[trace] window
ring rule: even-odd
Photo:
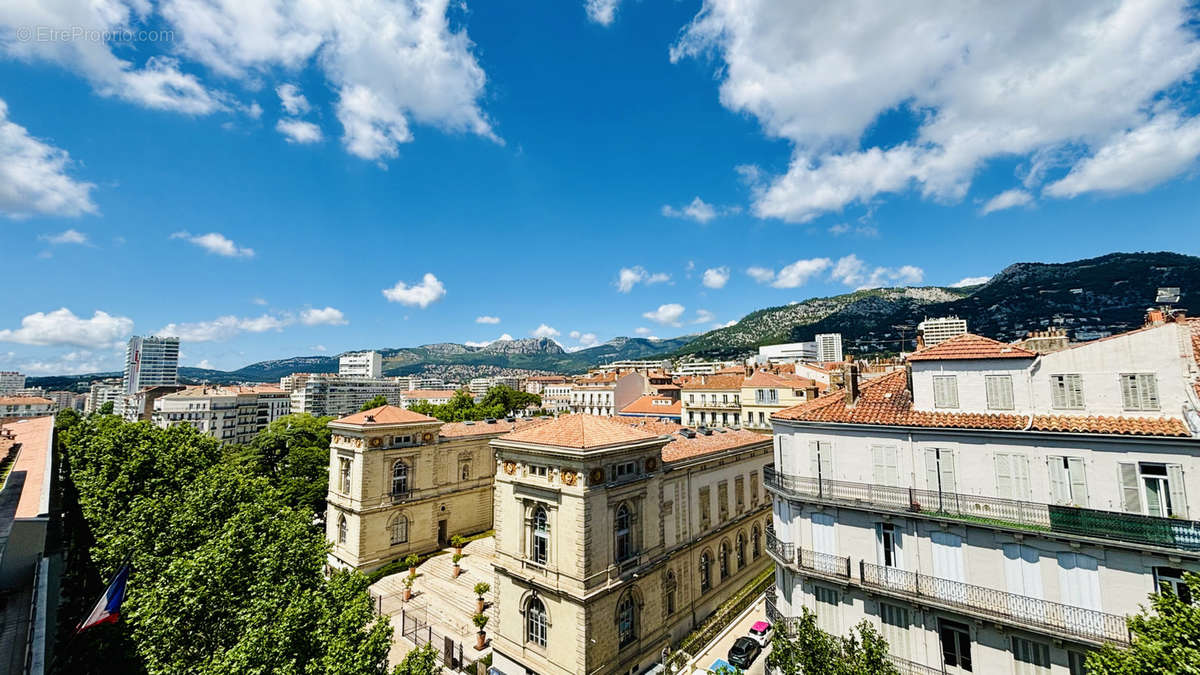
[[[395,436],[393,439],[393,445],[411,445],[413,442],[413,437],[410,435],[404,435],[402,436]]]
[[[1052,407],[1060,409],[1082,409],[1084,405],[1082,386],[1082,376],[1077,374],[1050,375]]]
[[[943,656],[943,663],[948,668],[956,668],[960,671],[972,672],[971,645],[968,627],[963,624],[939,618],[938,623],[939,635]]]
[[[1145,410],[1160,410],[1160,405],[1158,395],[1156,377],[1155,373],[1137,373],[1135,374],[1120,374],[1120,378],[1124,409],[1132,411]]]
[[[1021,454],[997,452],[993,454],[997,491],[997,496],[1006,499],[1029,500],[1031,493],[1028,456]]]
[[[746,565],[746,543],[745,536],[742,532],[738,532],[736,540],[736,557],[737,567],[740,571]]]
[[[665,590],[666,588],[665,600],[666,612],[668,616],[673,615],[676,610],[676,594],[677,584],[675,575],[672,570],[668,570],[665,579]]]
[[[871,449],[873,461],[873,467],[872,480],[875,485],[883,486],[900,487],[898,460],[898,449],[894,446],[883,446],[873,445]]]
[[[393,464],[392,471],[392,476],[391,493],[394,495],[402,495],[409,492],[409,466],[402,460],[398,460]]]
[[[744,477],[739,475],[735,477],[735,504],[736,512],[739,514],[743,512],[745,507],[744,488]]]
[[[953,450],[942,448],[925,448],[926,460],[927,488],[932,491],[954,493],[956,489],[955,459]]]
[[[1085,554],[1070,552],[1063,552],[1058,554],[1060,597],[1063,604],[1073,607],[1101,611],[1101,596],[1098,572],[1098,560]],[[1089,617],[1080,617],[1086,623],[1093,619]]]
[[[339,515],[337,527],[337,540],[339,544],[346,544],[348,536],[348,527],[347,520],[344,515]]]
[[[537,477],[546,478],[548,475],[548,469],[546,466],[534,465],[529,465],[528,469],[529,471],[529,475]]]
[[[464,463],[461,468],[460,475],[460,480],[465,481],[469,480],[471,473],[469,464]]]
[[[616,510],[614,525],[616,545],[616,561],[621,562],[633,557],[632,524],[633,514],[627,504],[622,503]]]
[[[758,424],[761,426],[765,426],[766,422],[765,417],[765,413],[763,412],[759,412],[758,415]]]
[[[1012,650],[1015,663],[1015,672],[1019,675],[1037,675],[1050,672],[1049,645],[1014,636],[1012,636]]]
[[[810,475],[815,478],[820,478],[823,480],[829,480],[834,478],[832,467],[832,444],[827,441],[810,441],[809,445],[810,457]]]
[[[754,525],[752,529],[751,540],[752,559],[757,560],[761,553],[761,533],[757,525]]]
[[[1182,464],[1140,463],[1118,463],[1124,509],[1129,512],[1142,513],[1157,517],[1187,518],[1187,506],[1184,488]],[[1145,503],[1145,511],[1142,510],[1143,499]]]
[[[729,516],[729,502],[728,485],[727,481],[719,481],[717,488],[718,513],[720,521],[723,522],[727,520]]]
[[[840,635],[840,630],[838,612],[838,607],[840,603],[840,593],[836,590],[817,585],[813,586],[816,603],[817,625],[822,630],[833,635]]]
[[[1047,457],[1051,501],[1056,504],[1080,507],[1087,507],[1089,503],[1084,460],[1080,457],[1051,456]]]
[[[408,519],[403,515],[395,515],[389,524],[390,543],[394,545],[405,543],[408,541]]]
[[[1068,651],[1068,657],[1069,675],[1087,675],[1086,662],[1086,654],[1074,651]]]
[[[773,404],[778,402],[778,390],[774,389],[756,389],[756,403],[765,404]]]
[[[617,620],[619,640],[620,647],[624,647],[630,644],[636,640],[636,621],[634,600],[631,593],[627,592],[618,603],[617,614]]]
[[[707,592],[712,589],[711,572],[711,555],[707,550],[701,553],[699,564],[701,593]]]
[[[728,579],[730,575],[729,556],[729,545],[728,541],[722,541],[719,548],[720,581],[723,582]]]
[[[348,458],[340,458],[340,474],[339,490],[344,494],[349,494],[351,490],[351,464],[352,460]]]
[[[539,506],[535,510],[532,525],[532,542],[531,559],[536,563],[544,565],[548,562],[549,531],[548,514],[544,507]]]
[[[711,523],[711,513],[710,490],[708,486],[700,487],[699,494],[701,525],[701,529],[705,530],[709,528]]]
[[[909,659],[909,629],[910,623],[909,612],[907,608],[897,606],[881,602],[879,606],[883,634],[888,644],[890,653],[901,658]]]
[[[530,599],[526,609],[526,641],[540,647],[545,647],[547,640],[547,629],[548,623],[544,604],[536,597]]]
[[[1179,599],[1188,604],[1192,602],[1189,589],[1183,579],[1183,570],[1169,567],[1154,567],[1154,583],[1156,592],[1164,592],[1164,584],[1166,592],[1173,592]]]
[[[750,483],[750,497],[752,505],[757,505],[759,497],[759,489],[758,474],[756,470],[749,473]]]
[[[900,552],[900,534],[892,523],[878,523],[876,527],[877,531],[877,541],[879,552],[879,564],[885,567],[893,567],[898,568],[902,567]]]
[[[631,461],[630,462],[626,462],[615,465],[614,469],[615,477],[618,479],[624,478],[636,474],[636,463]]]
[[[1012,378],[1010,375],[987,375],[985,379],[985,386],[988,410],[1012,410],[1014,406]]]
[[[940,408],[955,408],[959,407],[958,398],[957,380],[955,376],[933,376],[934,406]]]

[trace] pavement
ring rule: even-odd
[[[765,600],[760,597],[747,613],[743,614],[733,625],[731,629],[725,631],[706,646],[694,660],[695,666],[693,670],[694,675],[704,673],[718,660],[726,661],[728,652],[737,638],[748,635],[749,629],[756,621],[766,620]],[[770,650],[769,643],[746,671],[742,671],[747,675],[765,675],[765,665],[766,657]]]

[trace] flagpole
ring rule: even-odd
[[[73,631],[68,635],[66,641],[61,645],[57,645],[46,670],[47,675],[54,673],[58,665],[59,659],[59,655],[65,651],[73,642],[76,637],[80,634],[83,623],[93,610],[89,610],[87,615],[84,616]],[[126,557],[124,561],[118,566],[110,579],[105,585],[105,593],[107,593],[107,589],[111,587],[124,568],[129,567],[129,571],[127,575],[132,572],[131,557]],[[123,592],[123,597],[128,594],[127,585]]]

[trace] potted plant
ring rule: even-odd
[[[415,554],[411,554],[405,558],[405,563],[409,569],[409,578],[414,578],[416,575],[416,569],[419,562],[419,557]]]
[[[452,555],[453,569],[453,578],[457,578],[461,574],[461,569],[460,562],[463,557],[463,553],[456,553]]]
[[[478,582],[473,588],[474,591],[477,597],[477,614],[482,614],[485,607],[485,601],[484,597],[490,590],[490,585],[485,582]]]
[[[404,591],[404,601],[406,602],[410,600],[412,596],[412,587],[414,582],[414,578],[410,576],[403,579]]]
[[[486,636],[485,627],[490,618],[480,612],[476,614],[472,617],[472,621],[478,629],[476,650],[484,650],[486,643]]]
[[[455,550],[455,553],[461,555],[465,544],[465,541],[463,537],[459,535],[454,535],[451,539],[451,544]]]

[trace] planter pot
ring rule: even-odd
[[[477,599],[477,614],[481,614],[484,613],[485,603],[483,599]]]
[[[415,567],[411,567],[410,569],[409,567],[409,578],[415,578],[416,574],[416,569]]]
[[[410,600],[412,596],[412,592],[411,588],[406,588],[404,592],[404,601],[406,602]]]
[[[480,651],[484,649],[486,645],[486,634],[484,631],[480,631],[477,635],[476,651]]]
[[[455,547],[455,551],[456,553],[461,555],[463,550],[463,547],[459,546],[460,547]]]
[[[458,565],[454,565],[453,568],[453,578],[458,578],[461,572],[461,567]]]

